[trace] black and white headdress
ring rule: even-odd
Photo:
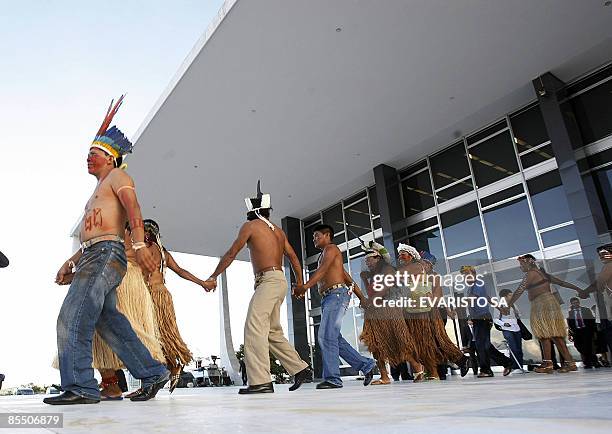
[[[261,215],[260,211],[264,209],[271,209],[271,201],[270,194],[262,194],[260,186],[260,180],[258,180],[257,187],[257,196],[253,198],[245,198],[245,203],[247,208],[247,212],[253,212],[259,219],[263,221],[274,231],[274,225],[267,219]]]

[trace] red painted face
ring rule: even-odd
[[[89,174],[94,174],[99,172],[101,168],[102,168],[108,164],[108,155],[101,150],[95,148],[91,148],[89,152],[87,158],[87,165]]]

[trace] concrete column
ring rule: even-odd
[[[239,372],[239,363],[236,357],[232,337],[228,297],[227,278],[225,270],[219,277],[221,285],[218,286],[219,302],[220,334],[220,367],[225,367],[230,377],[234,382],[234,384],[242,384]]]
[[[587,269],[587,275],[592,282],[596,278],[596,273],[601,266],[596,250],[600,243],[598,234],[607,233],[607,227],[603,211],[590,177],[582,178],[575,157],[574,148],[582,145],[582,141],[576,121],[569,105],[560,103],[566,98],[565,84],[552,73],[548,72],[532,81],[539,101],[539,105],[557,162],[558,168],[584,259]],[[605,311],[601,297],[597,297],[601,313],[605,315]]]
[[[308,341],[308,334],[307,329],[308,325],[304,300],[298,300],[292,297],[291,292],[291,287],[296,281],[290,263],[286,257],[284,261],[285,274],[289,285],[286,298],[288,325],[288,338],[290,342],[295,348],[301,358],[311,364],[311,353]],[[301,223],[299,219],[293,217],[285,216],[281,222],[282,228],[286,235],[290,245],[293,247],[300,263],[303,264]]]
[[[381,226],[383,233],[383,241],[384,245],[391,255],[392,263],[397,263],[394,235],[394,225],[403,220],[403,214],[401,198],[401,187],[399,181],[398,174],[396,169],[387,165],[382,164],[377,166],[373,169],[374,173],[376,188],[376,193],[380,215]]]

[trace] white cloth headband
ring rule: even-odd
[[[407,244],[400,243],[397,249],[398,253],[405,252],[406,252],[412,256],[415,260],[421,260],[421,257],[418,251],[413,247]]]

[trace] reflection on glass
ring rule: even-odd
[[[309,289],[310,295],[310,303],[311,301],[310,308],[311,310],[317,308],[321,306],[321,300],[320,296],[316,287],[314,287]]]
[[[547,259],[547,268],[549,272],[560,276],[557,276],[563,280],[566,280],[563,273],[567,273],[569,270],[579,268],[585,268],[586,266],[582,253],[578,253],[573,255],[551,259]],[[585,272],[583,282],[586,283],[590,281]]]
[[[341,204],[337,204],[331,208],[322,212],[323,223],[331,226],[336,234],[344,230],[344,222]]]
[[[348,233],[348,238],[349,240],[372,232],[368,203],[365,199],[345,209],[345,215]]]
[[[364,284],[360,276],[362,269],[364,261],[364,255],[354,258],[350,259],[350,275],[353,280],[359,287],[362,291],[365,296],[367,296],[367,289]]]
[[[592,173],[592,175],[600,202],[604,212],[609,230],[612,231],[612,165]]]
[[[612,79],[584,93],[569,100],[581,133],[583,141],[585,145],[593,142],[612,134],[612,107]]]
[[[517,261],[514,261],[516,265],[511,268],[504,270],[500,271],[496,271],[495,275],[498,283],[502,283],[514,281],[519,281],[523,279],[524,273],[521,271]]]
[[[578,239],[576,231],[573,224],[559,228],[541,233],[541,236],[544,247],[549,247]]]
[[[548,135],[538,103],[527,108],[516,114],[511,116],[510,120],[517,147],[519,153],[526,151],[543,143],[548,141]]]
[[[463,142],[459,142],[445,151],[430,158],[430,163],[435,189],[443,187],[471,175]]]
[[[441,237],[439,228],[437,228],[409,237],[409,244],[416,248],[419,252],[424,250],[429,252],[437,258],[437,263],[434,270],[441,274],[446,274],[446,265],[444,260],[444,256]]]
[[[338,234],[336,234],[333,240],[332,239],[333,244],[339,245],[345,243],[346,241],[344,230],[342,233]]]
[[[554,158],[553,150],[551,145],[547,145],[542,147],[521,156],[521,161],[523,168],[527,168],[548,160]]]
[[[407,179],[402,182],[402,189],[404,201],[405,213],[407,217],[415,214],[421,211],[431,208],[435,205],[429,173],[428,171],[424,171]]]
[[[350,306],[347,310],[343,318],[341,329],[341,334],[352,347],[357,347],[357,342],[354,321],[354,308]]]
[[[477,187],[482,187],[504,178],[513,174],[518,173],[518,165],[514,148],[512,144],[509,131],[505,131],[469,149],[469,157],[471,160]]]
[[[475,266],[481,265],[487,263],[488,259],[486,250],[482,250],[477,252],[472,253],[452,259],[449,259],[449,271],[452,273],[460,270],[460,267],[464,265]]]
[[[368,348],[359,338],[363,330],[364,318],[364,311],[359,307],[355,307],[354,311],[355,315],[355,322],[358,340],[358,345],[357,349],[360,353],[369,357],[371,356]]]
[[[528,189],[531,195],[534,210],[539,228],[542,229],[572,220],[571,214],[567,202],[567,198],[564,190],[562,186],[560,177],[558,171],[554,170],[527,181]]]
[[[526,198],[522,197],[487,210],[483,212],[491,253],[493,260],[499,260],[516,256],[538,250],[538,244],[529,209]]]
[[[373,228],[374,230],[382,228],[381,227],[381,222],[380,218],[377,218],[372,220]]]
[[[347,206],[352,204],[357,201],[366,197],[366,192],[367,191],[363,190],[348,198],[343,201],[344,205]]]
[[[370,204],[372,215],[379,215],[379,213],[378,200],[376,194],[376,187],[374,186],[369,188],[369,196]]]
[[[499,202],[519,195],[525,192],[524,191],[522,184],[518,184],[511,187],[505,189],[501,191],[481,198],[481,206],[486,207],[495,204]]]
[[[507,127],[506,121],[504,119],[476,133],[471,135],[467,138],[467,142],[468,146],[469,146],[481,141],[490,136],[492,136]]]
[[[438,203],[442,203],[451,199],[455,198],[459,196],[473,191],[474,187],[471,178],[467,178],[469,179],[464,180],[459,183],[436,192]]]
[[[447,255],[450,256],[481,247],[485,245],[480,218],[479,217],[478,208],[475,202],[444,213],[440,215],[446,246]]]

